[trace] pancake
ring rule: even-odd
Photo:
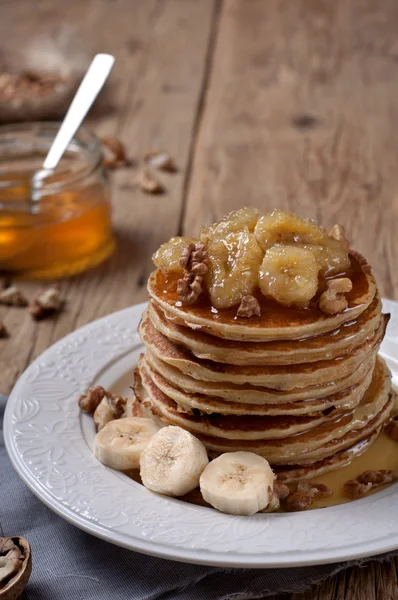
[[[347,376],[376,352],[383,338],[388,319],[388,315],[383,315],[377,332],[366,342],[345,357],[335,359],[295,365],[255,365],[241,366],[231,365],[198,359],[181,346],[177,346],[162,334],[157,331],[146,314],[139,327],[139,332],[142,340],[147,348],[161,360],[177,368],[185,374],[203,381],[227,381],[232,383],[241,384],[263,385],[272,389],[285,390],[290,390],[294,388],[320,384]]]
[[[336,394],[358,384],[374,368],[375,362],[374,356],[360,364],[356,370],[344,378],[335,380],[319,385],[311,385],[305,388],[295,388],[289,391],[282,391],[248,384],[241,385],[225,382],[208,382],[199,380],[189,376],[159,359],[149,351],[145,351],[145,358],[153,370],[163,376],[168,382],[186,392],[230,400],[234,402],[256,404],[296,402],[321,398]]]
[[[167,314],[162,308],[152,301],[148,309],[148,317],[157,331],[176,344],[182,346],[193,354],[197,358],[234,365],[285,365],[327,360],[349,354],[374,334],[379,325],[381,310],[381,304],[380,297],[376,296],[369,307],[356,319],[346,322],[338,329],[321,336],[295,341],[286,340],[270,342],[239,342],[216,337],[207,333],[179,325],[167,318]]]
[[[284,307],[265,298],[259,291],[256,296],[263,311],[260,317],[242,318],[236,317],[236,307],[219,311],[211,307],[209,300],[203,294],[195,305],[187,306],[182,305],[177,296],[176,286],[179,276],[171,274],[168,278],[162,271],[157,270],[149,277],[148,290],[150,297],[164,310],[168,317],[174,318],[178,324],[219,337],[231,340],[252,341],[295,340],[318,336],[336,330],[345,323],[356,319],[371,305],[376,292],[375,281],[368,263],[360,254],[350,251],[351,268],[347,275],[353,283],[352,291],[347,294],[348,306],[344,311],[335,315],[327,315],[314,305],[309,309],[297,309]]]
[[[143,368],[137,369],[135,380],[135,392],[139,401],[150,406],[153,413],[169,424],[180,426],[197,435],[224,438],[229,441],[256,440],[267,446],[268,460],[273,456],[281,457],[294,451],[295,456],[311,449],[315,449],[344,436],[353,429],[362,429],[380,413],[385,405],[391,389],[390,375],[385,363],[380,363],[381,368],[374,371],[372,381],[361,402],[354,410],[340,414],[335,419],[333,415],[313,417],[305,416],[251,416],[195,415],[190,412],[181,411],[176,403],[162,392],[154,383]]]
[[[312,464],[318,461],[331,456],[356,444],[380,428],[388,419],[394,407],[394,401],[391,393],[380,412],[363,427],[350,430],[340,437],[333,438],[322,445],[313,446],[297,450],[292,443],[287,446],[278,445],[276,440],[269,441],[263,440],[242,441],[230,440],[208,436],[199,435],[197,436],[206,446],[210,457],[214,458],[223,452],[240,451],[246,451],[255,453],[265,457],[272,466],[293,464],[305,465]],[[300,434],[303,440],[307,434]]]
[[[280,415],[315,415],[320,412],[324,414],[329,414],[334,411],[346,411],[355,408],[360,402],[372,379],[373,370],[370,370],[360,382],[336,394],[316,399],[292,402],[286,402],[258,404],[252,404],[227,400],[221,398],[189,393],[171,384],[160,374],[152,369],[146,357],[142,355],[138,364],[140,374],[143,369],[146,374],[163,393],[177,403],[181,409],[187,412],[198,411],[209,414],[214,413],[226,415],[267,415],[271,416]],[[375,368],[382,368],[381,364],[382,360],[380,359]]]
[[[273,467],[278,480],[287,483],[292,483],[304,479],[311,479],[323,475],[327,473],[344,467],[350,464],[354,458],[358,457],[368,450],[372,444],[376,441],[380,433],[381,428],[374,430],[371,434],[352,446],[346,449],[336,453],[329,457],[311,464],[305,465],[291,465],[283,467]]]

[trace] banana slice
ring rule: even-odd
[[[153,435],[157,433],[159,428],[152,419],[137,417],[129,417],[108,422],[97,434],[95,438],[94,449],[94,453],[97,459],[105,465],[118,470],[126,470],[138,468],[141,454]]]
[[[160,430],[150,441],[141,455],[140,466],[140,473],[143,484],[150,490],[171,496],[182,496],[199,486],[199,477],[208,463],[208,456],[204,445],[190,433],[177,426],[169,426]]]
[[[293,305],[300,308],[306,308],[311,300],[316,294],[318,286],[318,273],[319,269],[312,251],[296,246],[272,246],[266,253],[260,268],[260,277],[259,284],[263,295],[273,297],[278,303],[289,306]]]
[[[225,513],[237,515],[252,515],[268,506],[273,494],[273,487],[275,476],[267,460],[251,452],[232,452],[223,454],[209,463],[200,477],[200,489],[204,500],[220,511]]]

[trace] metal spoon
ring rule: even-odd
[[[113,66],[115,59],[112,55],[104,54],[97,54],[94,58],[85,75],[75,95],[67,113],[56,136],[44,161],[43,168],[39,170],[33,175],[32,180],[31,201],[37,202],[41,199],[41,194],[40,190],[44,179],[52,173],[58,164],[73,137],[86,115],[104,84]]]

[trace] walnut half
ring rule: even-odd
[[[180,263],[184,270],[183,278],[179,279],[177,283],[177,292],[179,300],[186,305],[191,305],[195,303],[202,291],[203,279],[208,270],[208,257],[205,243],[199,242],[195,244],[191,243],[184,247],[181,252]]]
[[[341,312],[347,308],[348,304],[345,294],[352,290],[352,281],[348,278],[338,278],[327,281],[327,290],[321,294],[319,301],[319,307],[323,313],[333,315]]]
[[[344,486],[344,491],[346,496],[351,499],[357,499],[362,497],[368,493],[372,489],[379,486],[397,481],[398,479],[398,470],[375,470],[371,471],[366,471],[353,480],[349,480]]]

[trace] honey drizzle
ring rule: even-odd
[[[250,327],[261,327],[266,321],[266,326],[270,328],[286,327],[293,326],[297,327],[315,322],[321,318],[325,319],[325,315],[318,307],[318,300],[324,286],[321,281],[319,291],[306,310],[284,306],[271,299],[267,298],[258,289],[254,294],[259,302],[261,309],[261,317],[254,316],[249,319],[243,319],[245,326]],[[207,291],[203,292],[195,304],[187,307],[181,304],[177,295],[177,282],[181,275],[174,273],[165,274],[158,269],[154,286],[154,294],[169,304],[177,307],[184,312],[188,312],[194,316],[228,324],[240,320],[236,315],[237,306],[225,309],[216,309],[211,303]],[[368,289],[368,279],[356,257],[351,256],[351,269],[346,273],[340,274],[339,277],[349,277],[353,285],[352,291],[346,295],[348,302],[348,307],[345,312],[357,307],[361,304],[360,299],[365,296]]]

